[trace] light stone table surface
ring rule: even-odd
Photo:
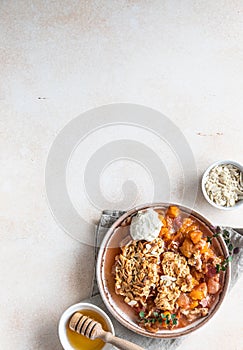
[[[45,167],[49,150],[58,133],[74,118],[87,110],[110,103],[125,102],[143,105],[156,109],[168,117],[184,135],[194,155],[198,175],[192,181],[192,192],[206,167],[220,159],[233,159],[243,164],[243,114],[243,3],[239,0],[224,1],[128,0],[124,1],[66,0],[60,1],[0,0],[0,107],[1,157],[0,210],[1,214],[0,275],[0,348],[7,350],[62,350],[57,334],[57,321],[64,309],[90,295],[94,261],[93,248],[69,236],[54,219],[48,206],[45,190]],[[148,131],[126,125],[112,126],[93,131],[80,145],[78,151],[74,153],[67,170],[67,185],[70,197],[78,211],[93,228],[102,208],[89,200],[82,177],[85,166],[94,152],[106,143],[125,138],[145,143],[169,166],[172,184],[172,200],[180,200],[180,171],[175,156],[165,149],[165,143]],[[234,288],[219,312],[207,326],[186,338],[178,350],[226,349],[243,350],[243,300],[242,296],[243,282],[242,278]],[[137,183],[138,193],[133,205],[153,200],[153,177],[138,161],[117,159],[104,169],[99,179],[103,195],[115,206],[122,198],[122,184],[129,179]],[[230,212],[220,211],[209,206],[199,190],[194,207],[216,224],[243,227],[243,208]],[[93,230],[83,233],[92,236]]]

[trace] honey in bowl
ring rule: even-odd
[[[100,350],[104,347],[105,343],[100,339],[91,340],[84,336],[73,331],[69,328],[69,321],[67,324],[66,333],[67,331],[67,336],[71,346],[76,350]],[[80,310],[76,311],[81,313],[85,316],[87,316],[96,321],[100,323],[105,331],[109,331],[109,329],[106,322],[102,316],[100,314],[93,310]]]

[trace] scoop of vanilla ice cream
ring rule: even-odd
[[[158,216],[158,213],[152,209],[149,209],[145,211],[138,212],[138,214],[132,218],[130,229],[130,233],[133,240],[145,240],[150,242],[151,241],[158,237],[158,236],[163,225],[161,221]]]

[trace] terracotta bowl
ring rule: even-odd
[[[137,316],[132,308],[123,301],[123,297],[115,294],[115,281],[113,272],[113,268],[115,261],[115,257],[120,251],[120,247],[126,244],[130,239],[129,226],[128,224],[132,217],[139,211],[151,208],[158,210],[165,210],[171,205],[175,205],[180,207],[181,212],[184,217],[192,217],[197,223],[202,231],[208,236],[213,236],[213,226],[208,220],[198,213],[190,209],[177,204],[158,203],[140,206],[130,210],[119,218],[111,227],[105,236],[100,248],[97,263],[97,280],[101,296],[106,306],[113,316],[124,326],[130,330],[141,335],[153,338],[174,338],[188,334],[196,330],[208,322],[214,315],[220,307],[226,295],[229,286],[230,278],[230,269],[229,264],[224,274],[221,274],[221,280],[222,290],[216,299],[207,316],[199,319],[185,327],[171,330],[161,330],[156,333],[152,333],[140,327],[137,323]],[[220,236],[213,240],[214,247],[217,253],[226,257],[228,256],[228,250],[223,238]]]

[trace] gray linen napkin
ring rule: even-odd
[[[97,285],[96,278],[94,272],[94,278],[91,297],[84,301],[90,302],[98,306],[106,312],[110,317],[114,326],[116,335],[119,337],[126,339],[135,343],[147,350],[175,350],[180,345],[184,338],[183,337],[172,339],[154,339],[145,337],[130,331],[116,321],[106,308],[101,298]],[[231,282],[230,289],[234,286],[239,277],[243,275],[243,236],[239,234],[231,228],[222,227],[222,229],[227,229],[230,234],[230,240],[234,248],[233,260],[231,263]],[[117,211],[103,210],[96,232],[95,239],[95,263],[97,258],[99,247],[106,233],[112,224],[125,212],[116,210]]]

